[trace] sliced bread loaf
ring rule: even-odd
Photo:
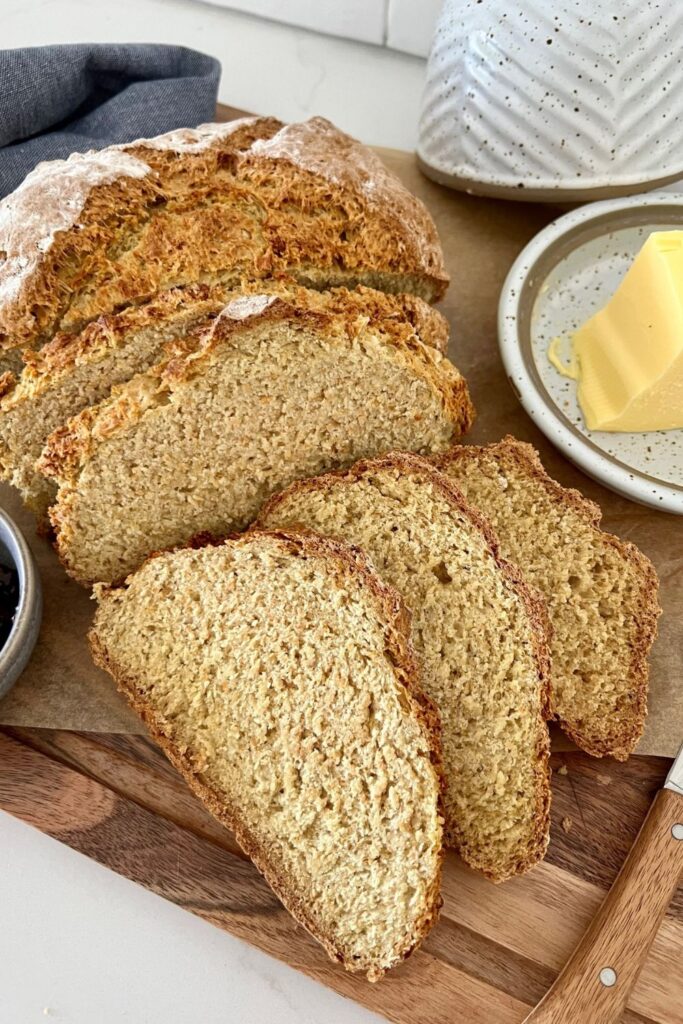
[[[445,780],[446,837],[469,865],[497,881],[527,870],[543,856],[549,837],[549,743],[546,723],[548,662],[544,607],[522,580],[517,570],[500,558],[494,536],[482,516],[466,504],[461,494],[427,460],[406,454],[392,454],[357,464],[348,471],[296,483],[266,504],[256,524],[265,528],[290,527],[295,523],[363,547],[386,582],[398,588],[412,612],[412,639],[421,665],[422,686],[441,712]]]
[[[403,319],[389,318],[377,323],[344,311],[324,310],[301,294],[296,305],[273,295],[244,296],[229,303],[213,324],[169,359],[116,389],[108,400],[79,414],[51,437],[39,466],[59,484],[58,498],[50,511],[58,551],[68,571],[83,583],[120,581],[153,550],[184,542],[202,531],[220,534],[249,525],[267,497],[298,478],[354,462],[360,456],[382,452],[396,446],[426,452],[443,451],[470,423],[472,412],[465,381],[443,355],[423,343]]]
[[[225,303],[225,289],[220,286],[197,285],[164,293],[152,302],[98,319],[78,335],[60,334],[36,353],[27,353],[28,362],[19,377],[5,374],[0,401],[0,476],[18,488],[25,502],[42,520],[56,494],[56,486],[36,470],[36,463],[50,434],[82,409],[107,397],[113,385],[147,369],[161,358],[166,343],[186,333],[218,313]]]
[[[611,755],[623,761],[635,747],[643,729],[647,701],[648,655],[656,634],[658,580],[650,561],[634,545],[600,530],[601,509],[574,490],[564,488],[546,474],[535,448],[507,436],[502,442],[485,447],[455,446],[435,463],[490,520],[498,536],[503,554],[520,565],[526,577],[546,596],[552,628],[552,709],[565,732],[583,749],[596,756]]]
[[[111,675],[189,785],[221,822],[229,827],[290,912],[321,942],[332,958],[374,980],[412,951],[435,921],[438,912],[442,837],[438,717],[419,689],[416,665],[410,644],[408,618],[397,593],[382,583],[360,552],[310,535],[254,533],[213,546],[182,550],[153,557],[119,589],[98,588],[99,604],[90,638],[95,661]]]
[[[392,333],[410,338],[416,333],[423,342],[444,351],[448,340],[448,322],[424,301],[412,295],[390,295],[360,286],[353,291],[342,288],[324,292],[308,291],[287,280],[243,284],[237,293],[221,285],[196,285],[168,290],[151,302],[101,317],[76,335],[62,333],[37,352],[28,354],[28,364],[17,381],[7,374],[0,403],[0,475],[16,486],[29,506],[44,520],[56,494],[56,486],[36,470],[36,463],[50,434],[84,408],[106,399],[113,386],[149,368],[161,359],[170,340],[180,339],[199,326],[208,325],[232,298],[258,290],[288,298],[292,303],[366,322],[371,328],[388,322]]]
[[[423,205],[386,169],[376,155],[320,117],[286,127],[272,118],[252,118],[225,124],[211,124],[40,164],[15,192],[0,203],[0,349],[37,348],[59,331],[76,332],[96,317],[146,300],[163,289],[196,282],[238,284],[242,276],[259,279],[286,272],[315,287],[362,283],[393,292],[410,291],[432,301],[442,295],[448,280],[434,223]]]

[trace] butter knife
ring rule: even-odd
[[[620,1021],[631,991],[683,873],[683,749],[682,745],[662,788],[657,794],[633,846],[612,887],[587,931],[548,993],[526,1018],[524,1024],[615,1024]]]

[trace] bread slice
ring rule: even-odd
[[[56,487],[36,470],[35,465],[50,434],[83,408],[106,398],[113,385],[147,369],[161,358],[166,343],[188,332],[218,313],[225,303],[223,287],[199,285],[167,292],[148,304],[98,319],[79,335],[59,334],[38,352],[29,354],[27,364],[17,379],[5,374],[0,401],[0,475],[18,488],[24,500],[41,519],[56,495]]]
[[[507,436],[502,442],[484,447],[456,446],[435,461],[439,467],[490,520],[498,536],[503,554],[518,564],[526,576],[546,596],[552,628],[552,710],[566,733],[577,745],[594,756],[610,755],[622,761],[632,752],[642,732],[647,711],[648,653],[656,635],[658,578],[650,561],[632,544],[600,530],[601,510],[577,491],[566,489],[548,476],[534,447]]]
[[[400,591],[413,615],[413,643],[421,664],[422,686],[438,707],[441,716],[444,765],[446,838],[470,865],[497,882],[526,870],[543,857],[549,837],[549,742],[546,721],[548,694],[548,658],[544,607],[514,567],[500,559],[496,541],[487,523],[428,461],[408,454],[393,454],[362,462],[345,472],[296,483],[266,504],[256,524],[264,528],[283,528],[298,524],[363,547],[385,581]]]
[[[290,912],[321,942],[332,958],[374,980],[409,954],[434,924],[438,912],[442,840],[438,716],[420,690],[406,612],[397,593],[383,584],[359,551],[312,536],[281,533],[255,533],[215,545],[154,556],[119,589],[98,588],[99,604],[90,638],[95,661],[110,673],[178,770],[219,821],[229,827]]]
[[[38,348],[60,331],[77,332],[98,316],[141,302],[170,287],[198,282],[237,285],[243,276],[262,279],[285,272],[316,288],[361,283],[392,292],[413,292],[431,301],[442,295],[448,282],[436,229],[425,207],[386,169],[375,154],[321,118],[286,126],[271,118],[251,118],[224,124],[211,124],[40,164],[15,192],[0,203],[0,349]]]
[[[36,470],[36,463],[50,434],[82,409],[106,399],[114,385],[148,369],[162,358],[169,342],[210,323],[232,298],[259,290],[323,312],[342,313],[347,318],[363,319],[372,327],[388,321],[390,329],[410,339],[415,333],[423,342],[445,351],[449,331],[445,319],[424,301],[412,295],[390,295],[360,286],[353,291],[342,288],[320,293],[304,289],[287,279],[269,282],[243,283],[237,292],[222,285],[196,285],[168,290],[151,302],[98,318],[78,335],[60,334],[37,352],[28,354],[28,363],[18,380],[6,374],[0,404],[0,476],[18,488],[27,504],[43,521],[56,495],[56,486]]]
[[[471,423],[472,411],[465,382],[456,369],[436,350],[423,344],[405,320],[391,318],[371,323],[355,311],[320,309],[317,300],[307,304],[303,291],[295,305],[275,295],[244,296],[229,303],[210,328],[174,356],[116,389],[108,400],[79,414],[50,438],[39,467],[59,483],[58,497],[50,512],[58,551],[68,571],[83,583],[120,581],[153,550],[182,543],[204,530],[218,535],[248,526],[267,497],[293,481],[396,446],[429,452],[443,450]]]

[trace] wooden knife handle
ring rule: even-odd
[[[683,872],[683,797],[664,788],[657,795],[618,877],[580,943],[549,992],[525,1020],[525,1024],[615,1024],[621,1019],[629,995]],[[681,969],[679,965],[671,963],[672,974]]]

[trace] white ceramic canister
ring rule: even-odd
[[[444,0],[429,60],[420,126],[418,156],[424,172],[441,183],[472,192],[510,198],[549,201],[579,201],[647,190],[683,178],[683,1],[674,0]]]

